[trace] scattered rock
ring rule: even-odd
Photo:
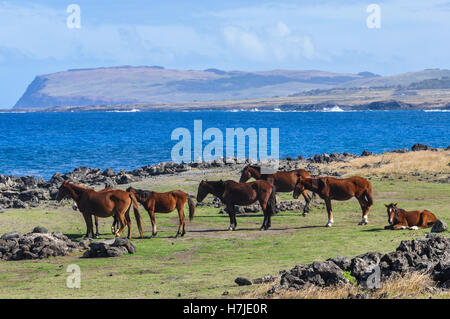
[[[364,150],[361,155],[362,157],[376,155],[372,152],[370,152],[366,150]]]
[[[414,144],[411,149],[413,151],[436,151],[436,148],[435,148],[419,143],[415,144]]]
[[[127,253],[134,254],[136,251],[136,246],[129,240],[125,238],[114,238],[116,239],[109,240],[92,242],[90,245],[90,249],[83,254],[83,258],[109,257],[118,257],[123,255]]]
[[[18,232],[16,231],[12,231],[14,232],[5,233],[7,234],[2,235],[1,239],[6,240],[11,240],[17,238],[21,237],[20,236]]]
[[[17,232],[8,233],[3,235],[0,240],[0,257],[4,260],[40,259],[52,256],[64,256],[70,253],[81,250],[81,248],[76,242],[72,242],[68,237],[59,232],[48,232],[44,227],[36,227],[32,232],[22,235]],[[38,232],[34,230],[40,230]]]
[[[32,232],[33,233],[48,233],[48,230],[46,228],[39,226],[38,226],[34,228]]]
[[[239,286],[252,285],[252,283],[249,279],[242,277],[238,277],[235,279],[235,283],[239,285]]]

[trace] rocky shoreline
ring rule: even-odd
[[[8,208],[28,208],[37,207],[43,202],[55,199],[60,185],[65,180],[83,184],[89,187],[114,187],[140,181],[154,176],[176,174],[193,170],[226,169],[237,171],[247,164],[256,163],[249,160],[239,160],[235,158],[225,158],[207,162],[195,162],[178,164],[171,162],[162,162],[155,165],[147,165],[130,171],[122,170],[117,172],[110,168],[103,170],[96,168],[80,167],[71,172],[63,174],[55,173],[50,180],[45,180],[31,176],[14,176],[0,175],[0,212]],[[317,164],[325,164],[333,162],[345,162],[358,157],[374,155],[374,153],[365,150],[360,156],[346,152],[342,153],[320,154],[305,159],[300,155],[296,159],[290,158],[281,159],[279,170],[285,171],[300,168],[308,170],[314,176],[323,175],[338,176],[342,174],[318,168]],[[389,152],[404,153],[411,151],[436,151],[437,149],[421,144],[414,144],[411,149],[400,149]],[[450,149],[449,145],[446,150]]]

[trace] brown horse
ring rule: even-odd
[[[392,203],[388,205],[386,203],[387,210],[389,226],[385,226],[385,229],[391,229],[395,230],[404,229],[408,229],[415,230],[423,228],[431,227],[437,220],[436,216],[431,212],[427,210],[406,211],[403,209],[397,207],[397,203]]]
[[[264,213],[264,220],[260,230],[267,230],[271,225],[271,216],[275,214],[276,206],[276,187],[266,181],[260,180],[248,183],[239,183],[231,180],[223,181],[202,181],[199,184],[197,196],[197,201],[201,202],[209,193],[217,197],[226,205],[230,220],[229,230],[235,230],[237,225],[236,216],[234,209],[234,205],[250,205],[257,201],[260,203]]]
[[[300,176],[304,178],[312,178],[309,172],[303,169],[299,169],[290,171],[282,172],[280,171],[273,174],[261,174],[261,168],[257,166],[248,165],[243,168],[239,182],[243,183],[253,177],[256,180],[265,180],[271,183],[276,186],[276,192],[290,192],[294,190],[296,182]],[[303,211],[303,217],[310,211],[309,206],[311,199],[306,190],[303,190],[302,194],[306,202]]]
[[[111,231],[114,236],[115,234],[118,229],[117,227],[119,226],[120,222],[119,218],[115,215],[113,216],[114,220],[113,223],[111,226]],[[98,225],[98,216],[94,216],[95,226],[96,229],[95,238],[98,238],[99,236]],[[73,201],[72,208],[74,211],[78,210],[78,207],[75,201]],[[98,192],[110,191],[108,190],[114,190],[113,188],[109,187],[108,187]],[[84,187],[83,185],[74,183],[72,184],[78,185]]]
[[[142,238],[142,227],[140,215],[138,208],[138,204],[133,194],[120,190],[105,190],[98,192],[92,189],[84,187],[80,185],[64,181],[60,187],[57,196],[57,201],[61,201],[63,198],[70,197],[75,201],[78,208],[83,215],[87,228],[86,237],[90,238],[94,236],[92,221],[92,216],[105,217],[117,216],[121,223],[120,229],[116,232],[116,236],[120,236],[125,226],[128,225],[128,238],[131,239],[131,220],[129,217],[129,211],[132,204],[139,231]]]
[[[155,213],[167,213],[172,212],[175,208],[178,210],[179,220],[179,224],[178,231],[175,237],[182,236],[186,233],[185,228],[185,222],[184,207],[187,200],[189,208],[189,218],[190,222],[194,218],[195,208],[194,202],[188,194],[180,190],[175,190],[163,193],[142,190],[129,187],[127,191],[134,195],[138,202],[142,204],[147,211],[150,217],[152,225],[152,237],[157,235]]]
[[[325,201],[327,209],[328,217],[327,227],[331,227],[334,222],[331,204],[331,200],[337,200],[342,201],[347,200],[353,197],[356,197],[362,209],[362,220],[358,225],[364,225],[368,223],[368,216],[370,207],[373,203],[372,186],[368,180],[358,176],[341,179],[330,177],[306,178],[300,177],[297,182],[293,194],[294,198],[298,198],[299,194],[307,189],[319,195]]]

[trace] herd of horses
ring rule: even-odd
[[[331,227],[334,222],[331,200],[345,201],[355,197],[361,206],[362,218],[358,225],[366,225],[368,221],[369,210],[373,203],[372,183],[364,178],[357,176],[339,179],[332,177],[312,177],[310,173],[303,169],[288,171],[280,171],[273,174],[262,174],[260,167],[253,165],[247,165],[242,170],[239,182],[231,180],[223,181],[211,181],[203,180],[199,183],[196,199],[200,203],[209,193],[220,199],[225,206],[230,220],[229,230],[235,230],[237,226],[235,206],[245,206],[258,202],[263,210],[264,220],[260,230],[268,230],[271,226],[271,217],[276,214],[276,192],[293,192],[293,196],[296,200],[301,194],[306,200],[302,216],[306,216],[310,209],[311,198],[308,191],[319,196],[325,202],[328,215],[327,227]],[[126,225],[128,229],[128,238],[131,238],[131,221],[129,213],[132,206],[140,236],[143,237],[142,223],[139,208],[139,203],[148,211],[152,225],[152,237],[157,235],[155,213],[168,213],[177,209],[179,217],[179,225],[176,237],[186,234],[185,225],[184,205],[188,203],[190,221],[194,218],[196,204],[190,195],[180,190],[174,190],[162,193],[137,189],[130,187],[125,191],[112,188],[97,191],[79,184],[64,181],[61,185],[56,199],[60,201],[65,198],[71,198],[74,202],[73,208],[79,210],[83,216],[87,227],[86,238],[98,237],[98,218],[113,217],[114,221],[111,227],[111,232],[116,236],[121,236]],[[392,204],[386,205],[389,225],[385,229],[418,229],[432,226],[437,220],[435,215],[427,210],[406,211]],[[96,231],[95,235],[91,216],[94,216]],[[252,178],[256,181],[248,182]]]

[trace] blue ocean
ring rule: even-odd
[[[0,174],[13,175],[34,175],[48,179],[56,172],[65,173],[83,165],[94,168],[133,169],[146,165],[171,160],[171,151],[177,141],[171,140],[172,131],[176,128],[183,127],[193,132],[195,120],[202,120],[203,131],[210,127],[218,128],[225,133],[225,128],[268,128],[279,128],[279,152],[281,158],[302,156],[307,157],[320,153],[347,152],[358,154],[365,150],[377,153],[400,148],[409,148],[414,144],[419,142],[435,147],[447,147],[450,143],[450,112],[397,111],[325,112],[255,112],[200,111],[196,112],[103,112],[79,113],[0,113]]]

